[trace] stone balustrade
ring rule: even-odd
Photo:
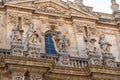
[[[54,60],[56,64],[58,61],[58,55],[53,55],[43,54],[41,53],[40,57],[41,59]]]
[[[0,49],[0,54],[3,55],[10,55],[11,51],[8,49]]]
[[[82,58],[71,57],[70,60],[70,66],[72,67],[79,68],[83,68],[87,66],[88,66],[88,60],[83,58]]]
[[[88,66],[89,64],[88,65],[89,60],[88,62],[89,59],[87,58],[83,58],[73,57],[69,56],[69,63],[68,67],[80,68],[84,68]],[[56,64],[56,65],[60,65],[59,62],[59,55],[47,54],[41,53],[39,57],[41,59],[50,60],[54,60]],[[11,52],[11,50],[9,49],[0,49],[0,55],[12,55]],[[116,62],[116,67],[120,68],[120,62]]]

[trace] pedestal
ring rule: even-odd
[[[28,47],[28,57],[35,58],[41,57],[40,56],[40,48],[39,44],[30,44]]]
[[[101,56],[100,54],[94,51],[90,51],[86,54],[88,54],[89,62],[88,61],[89,65],[102,65]]]
[[[111,53],[103,53],[103,65],[111,67],[116,67],[115,58]]]
[[[12,43],[11,49],[12,51],[12,55],[17,56],[25,56],[23,55],[24,47],[21,43]]]
[[[68,54],[60,53],[59,54],[58,64],[62,66],[70,66],[70,56]]]

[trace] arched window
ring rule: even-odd
[[[55,34],[50,32],[50,33],[45,34],[45,50],[47,54],[57,54],[57,52],[55,48],[55,45],[52,38],[54,38],[52,37],[56,35]]]

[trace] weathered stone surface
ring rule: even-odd
[[[85,6],[83,3],[83,0],[74,0],[74,2],[67,0],[67,2],[60,0],[8,0],[4,1],[0,7],[0,55],[1,53],[0,60],[0,79],[3,80],[120,80],[120,70],[118,65],[120,64],[120,28],[119,21],[120,13],[119,6],[116,2],[116,0],[111,0],[112,4],[111,8],[112,8],[114,14],[109,14],[96,12],[92,11],[92,7]],[[51,35],[51,43],[46,43],[46,35],[50,33],[49,39]],[[53,49],[56,54],[52,54],[52,51],[49,55],[46,50],[49,50],[49,48]],[[55,45],[54,46],[46,46],[46,44]],[[61,32],[61,35],[57,34]]]

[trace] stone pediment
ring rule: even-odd
[[[15,1],[9,2],[7,3],[8,7],[10,5],[18,7],[22,7],[24,8],[31,9],[35,10],[36,13],[44,13],[42,14],[47,13],[48,15],[51,14],[49,15],[53,14],[54,16],[58,15],[65,16],[69,17],[74,16],[82,17],[87,18],[97,19],[96,15],[91,11],[88,9],[84,7],[85,8],[81,7],[77,7],[71,4],[67,5],[69,4],[64,4],[60,2],[58,1],[60,0],[37,0],[39,1],[31,0],[27,1],[23,0],[25,1]]]
[[[69,15],[67,8],[64,7],[54,3],[55,2],[47,2],[45,3],[36,3],[36,8],[38,12],[43,12],[56,15]]]

